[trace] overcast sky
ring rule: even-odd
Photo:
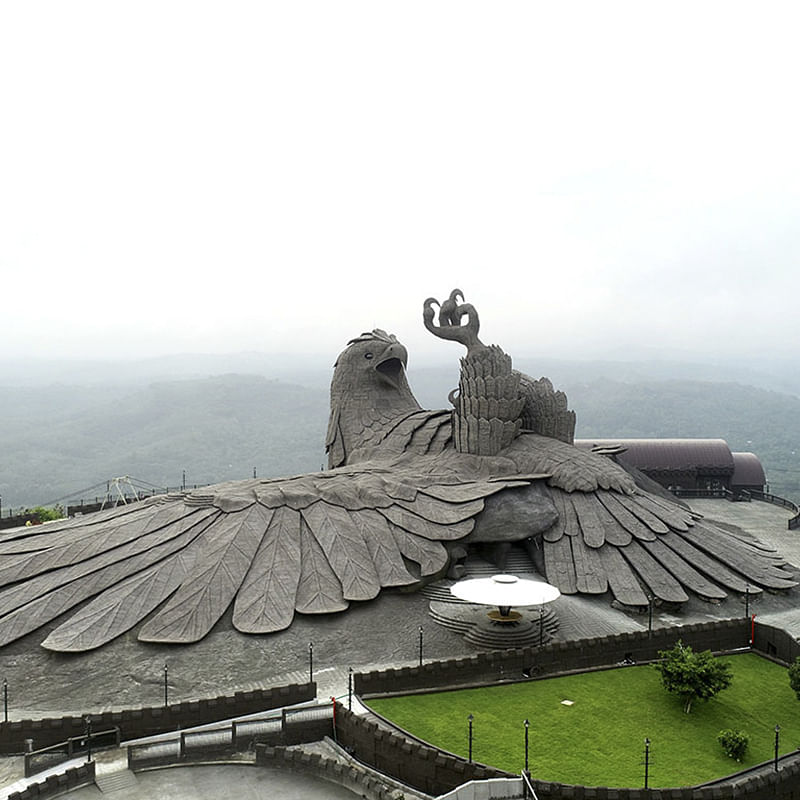
[[[9,2],[0,8],[0,357],[131,357],[183,352],[284,351],[337,352],[349,337],[376,326],[395,332],[415,355],[456,356],[458,347],[430,337],[421,327],[421,301],[459,287],[481,312],[482,338],[511,352],[561,355],[638,354],[651,348],[674,356],[698,348],[710,359],[737,352],[791,353],[800,339],[800,57],[797,4],[714,2],[396,2],[140,2]]]

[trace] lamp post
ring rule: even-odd
[[[473,730],[473,725],[474,717],[471,712],[468,716],[468,762],[472,763]]]
[[[3,698],[4,718],[4,722],[8,722],[8,686],[7,679],[3,678]]]
[[[778,772],[779,747],[780,727],[777,723],[775,726],[775,735],[774,758],[774,771]]]
[[[85,728],[85,734],[87,745],[87,761],[90,762],[92,761],[91,738],[92,733],[91,728],[92,721],[90,716],[86,715],[84,718]]]
[[[527,775],[529,768],[529,720],[526,718],[524,721],[524,768]]]
[[[313,642],[309,641],[308,647],[309,667],[309,683],[313,683]]]
[[[745,590],[745,615],[749,620],[750,614],[750,595],[749,584],[747,584]]]
[[[651,637],[653,628],[653,603],[654,599],[652,595],[648,595],[648,636]]]
[[[169,704],[168,695],[168,666],[165,662],[164,667],[164,707],[167,708]]]
[[[353,670],[350,666],[348,676],[348,710],[352,710],[352,703],[353,681]]]
[[[649,788],[649,768],[650,746],[650,742],[649,738],[645,738],[645,759],[644,764],[645,768],[644,777],[644,788],[647,789]]]
[[[418,630],[419,636],[418,653],[419,667],[422,667],[423,663],[423,626],[420,625]]]

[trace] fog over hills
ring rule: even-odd
[[[179,356],[130,362],[0,362],[0,493],[5,516],[9,508],[45,504],[76,494],[116,476],[128,475],[158,486],[179,487],[185,470],[188,486],[251,477],[254,469],[260,478],[317,470],[325,465],[324,442],[328,413],[328,389],[333,359],[318,357],[304,359],[249,353],[226,356]],[[582,438],[681,437],[724,437],[734,450],[755,451],[765,465],[772,491],[800,500],[800,387],[792,374],[782,368],[772,372],[745,365],[672,362],[582,362],[524,357],[515,359],[515,367],[536,377],[545,375],[566,392],[578,418],[577,435]],[[448,392],[458,384],[458,364],[455,358],[445,365],[410,367],[408,380],[423,407],[445,407]],[[86,500],[103,491],[102,487],[84,495]]]

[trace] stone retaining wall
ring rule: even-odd
[[[258,744],[256,748],[256,764],[265,767],[281,767],[312,775],[340,785],[354,792],[360,797],[365,797],[371,800],[396,800],[402,793],[395,787],[374,774],[363,769],[317,753],[308,753],[301,750],[289,750],[284,747],[274,747]]]
[[[237,693],[233,695],[172,704],[166,707],[150,707],[92,714],[92,726],[95,730],[118,727],[122,739],[134,739],[247,715],[308,701],[316,698],[316,683],[306,683]],[[83,718],[79,716],[8,722],[0,723],[0,754],[20,754],[26,751],[26,740],[32,739],[34,749],[40,749],[84,734],[85,726]]]
[[[628,656],[638,663],[657,659],[659,651],[672,647],[678,639],[695,649],[709,649],[715,652],[734,650],[749,647],[750,622],[742,618],[613,635],[550,644],[543,647],[489,652],[462,658],[425,663],[422,667],[414,666],[354,674],[354,692],[365,698],[466,686],[481,686],[503,681],[516,681],[616,665]],[[781,631],[756,623],[756,646],[761,644],[766,654],[768,641],[788,657],[794,650]]]
[[[469,780],[480,780],[493,777],[515,777],[507,772],[453,756],[420,742],[412,741],[346,709],[343,705],[337,703],[334,728],[336,741],[357,759],[386,774],[425,793],[435,796],[447,792]]]
[[[95,775],[95,762],[90,762],[67,770],[57,775],[53,775],[42,781],[30,785],[21,791],[13,792],[8,795],[8,800],[30,800],[55,797],[81,787],[93,784]]]

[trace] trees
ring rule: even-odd
[[[663,686],[668,692],[679,695],[683,702],[685,713],[690,713],[693,700],[700,699],[706,701],[729,686],[732,680],[732,672],[730,664],[714,658],[711,651],[695,652],[680,641],[671,649],[658,652],[662,660],[653,666],[660,673]]]

